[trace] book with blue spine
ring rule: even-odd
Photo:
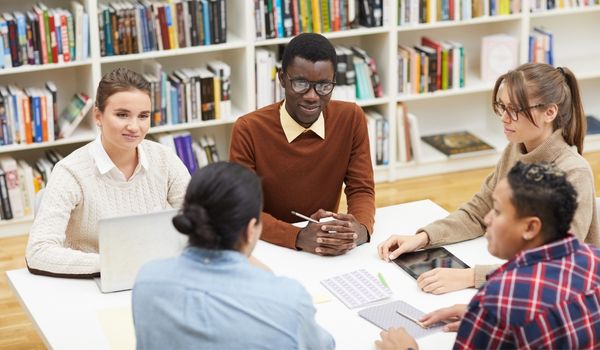
[[[212,41],[211,29],[210,22],[210,10],[209,5],[207,0],[201,0],[202,10],[203,19],[204,35],[204,45],[210,45]]]

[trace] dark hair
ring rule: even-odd
[[[553,123],[553,130],[562,129],[563,137],[568,144],[576,146],[579,154],[583,154],[583,143],[587,126],[577,80],[571,70],[565,67],[554,68],[550,65],[542,63],[526,63],[498,78],[495,84],[492,103],[496,101],[499,88],[503,85],[507,88],[510,99],[517,109],[525,109],[522,113],[526,116],[528,120],[537,126],[529,109],[524,108],[529,107],[530,100],[536,100],[536,103],[547,104],[556,104],[558,108],[558,114]]]
[[[287,67],[291,64],[295,57],[299,57],[307,60],[311,62],[326,61],[331,62],[334,72],[335,72],[337,64],[337,56],[334,48],[327,38],[319,34],[313,33],[302,33],[293,38],[284,49],[282,60],[282,71],[287,72]]]
[[[187,189],[183,206],[179,214],[173,218],[173,224],[178,231],[189,236],[189,245],[209,249],[219,249],[236,250],[242,231],[252,218],[260,219],[263,200],[261,182],[255,173],[241,165],[227,162],[218,162],[206,166],[195,172],[192,177]]]
[[[95,106],[103,113],[108,99],[108,98],[114,94],[119,92],[133,90],[139,90],[151,96],[151,88],[150,84],[143,76],[136,72],[127,68],[121,68],[117,68],[103,76],[97,88]]]
[[[535,216],[542,221],[542,234],[547,242],[566,237],[577,206],[577,192],[567,179],[565,173],[552,164],[541,163],[525,164],[519,161],[512,168],[507,175],[507,179],[512,191],[511,203],[515,206],[518,217]]]

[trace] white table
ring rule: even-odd
[[[390,300],[401,299],[426,312],[457,303],[467,303],[476,290],[467,290],[436,296],[418,290],[415,280],[394,264],[381,261],[377,256],[376,245],[393,233],[409,234],[428,223],[445,216],[447,212],[433,202],[426,200],[377,209],[375,228],[372,243],[358,247],[345,255],[337,257],[322,257],[302,252],[295,252],[262,241],[257,245],[254,255],[272,268],[276,274],[292,277],[300,281],[312,295],[327,293],[320,281],[331,276],[363,268],[375,274],[382,273],[394,294]],[[63,279],[31,275],[26,269],[7,271],[10,285],[37,328],[48,348],[63,349],[105,349],[111,347],[98,318],[98,312],[103,310],[129,307],[131,292],[102,294],[93,280]],[[348,309],[333,296],[331,301],[317,305],[317,321],[334,336],[338,349],[372,349],[380,329],[358,316],[357,311]],[[481,238],[448,246],[449,250],[470,265],[485,263],[502,263],[487,252],[486,239]],[[455,333],[438,333],[418,340],[422,349],[439,349],[452,347]]]

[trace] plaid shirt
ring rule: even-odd
[[[534,349],[538,348],[551,349],[584,349],[600,347],[600,250],[579,242],[575,236],[570,235],[565,238],[531,250],[523,251],[488,276],[488,280],[473,298],[468,306],[468,310],[459,328],[454,349]]]

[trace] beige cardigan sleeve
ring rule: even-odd
[[[476,238],[484,234],[485,228],[483,220],[485,216],[492,208],[492,193],[497,183],[497,173],[495,170],[486,178],[481,187],[479,192],[472,197],[470,201],[464,204],[456,211],[452,213],[445,218],[436,221],[418,230],[417,233],[422,232],[426,232],[429,238],[429,243],[427,247],[440,246]]]
[[[44,192],[44,197],[29,233],[28,243],[25,254],[28,268],[33,272],[60,275],[90,275],[99,272],[99,255],[95,253],[85,252],[65,246],[67,226],[71,220],[71,214],[74,209],[82,200],[83,190],[78,182],[71,172],[59,163],[53,169],[52,174]]]
[[[441,246],[448,244],[473,239],[482,236],[485,232],[484,217],[492,209],[492,193],[498,181],[498,168],[485,179],[481,186],[480,191],[472,197],[470,201],[464,204],[456,211],[452,213],[445,218],[434,222],[418,230],[417,233],[422,232],[426,232],[429,238],[429,243],[427,247]],[[497,268],[497,265],[474,265],[475,279],[475,287],[478,288],[486,281],[486,275]]]

